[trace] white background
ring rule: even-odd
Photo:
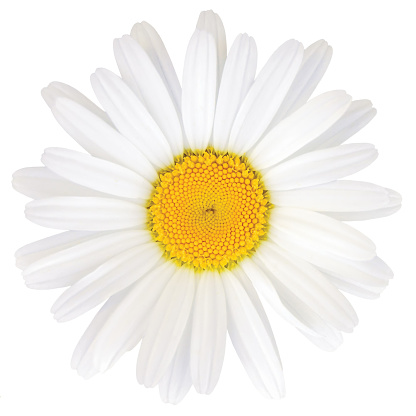
[[[326,415],[416,415],[415,394],[415,323],[416,319],[415,250],[415,109],[414,13],[410,1],[305,1],[201,1],[80,0],[64,1],[28,0],[3,3],[1,17],[1,90],[1,235],[2,244],[0,288],[0,414],[7,415],[168,415],[278,414],[282,416],[312,414]],[[377,242],[379,255],[395,270],[395,278],[378,301],[351,299],[360,317],[360,324],[335,353],[321,352],[289,326],[270,315],[283,362],[287,386],[287,398],[275,401],[265,399],[256,391],[245,374],[229,342],[222,376],[214,393],[207,397],[192,392],[177,406],[162,404],[157,389],[146,389],[135,382],[136,349],[125,355],[111,371],[85,382],[69,366],[72,350],[94,312],[68,323],[56,324],[48,310],[60,291],[40,292],[26,288],[18,270],[14,266],[14,251],[20,246],[52,233],[25,220],[23,210],[26,198],[11,190],[10,181],[12,172],[22,167],[40,165],[39,157],[45,147],[60,146],[77,149],[75,145],[54,120],[40,96],[40,89],[55,79],[68,83],[90,96],[89,75],[99,66],[117,71],[112,52],[112,39],[127,33],[136,21],[147,20],[159,31],[180,75],[188,39],[193,31],[199,11],[213,8],[222,17],[230,44],[238,33],[247,32],[257,40],[260,67],[279,44],[290,38],[297,38],[306,46],[323,37],[334,47],[333,61],[316,93],[334,89],[346,89],[355,99],[370,98],[378,110],[378,116],[351,141],[373,142],[381,152],[378,160],[357,177],[396,189],[403,194],[404,206],[396,216],[355,224]]]

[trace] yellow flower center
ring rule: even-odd
[[[177,159],[176,163],[161,171],[149,204],[149,226],[156,241],[158,241],[169,258],[198,269],[214,269],[230,268],[242,258],[253,253],[266,231],[268,211],[271,207],[267,195],[260,181],[259,175],[247,165],[247,161],[243,158],[208,149],[204,152],[196,153],[187,153]]]

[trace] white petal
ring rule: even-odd
[[[257,254],[267,268],[271,271],[276,270],[275,278],[297,298],[323,319],[336,329],[347,332],[351,332],[353,328],[358,322],[357,315],[348,301],[318,270],[298,257],[291,255],[272,243],[264,242],[261,249]]]
[[[270,326],[260,301],[250,281],[241,271],[234,269],[233,273],[224,270],[221,274],[223,281],[227,303],[228,331],[235,349],[242,363],[255,386],[265,395],[271,397],[280,397],[284,395],[284,384],[280,359]]]
[[[241,106],[233,124],[229,140],[229,149],[236,153],[243,154],[253,146],[260,138],[266,130],[278,110],[288,91],[299,69],[303,55],[303,48],[301,44],[293,39],[283,44],[271,57],[259,74],[254,82]]]
[[[203,150],[207,147],[212,132],[215,109],[217,90],[219,84],[218,75],[217,49],[214,37],[207,31],[196,29],[189,43],[186,55],[184,66],[182,88],[182,113],[185,132],[190,146],[193,150],[199,149]]]
[[[270,270],[257,255],[253,260],[257,268],[269,281],[281,300],[283,307],[287,310],[286,315],[282,314],[282,316],[295,326],[301,333],[309,338],[316,344],[316,338],[323,340],[322,344],[328,344],[332,345],[332,349],[337,348],[342,341],[339,331],[335,329],[318,314],[303,300],[298,297],[296,293],[280,282],[276,275],[276,270]],[[324,348],[322,345],[319,347]]]
[[[300,240],[281,231],[279,234],[279,238],[275,240],[278,245],[288,251],[313,264],[326,272],[329,272],[349,282],[371,286],[384,286],[386,281],[392,276],[389,268],[377,257],[367,261],[355,261],[348,259],[343,256],[336,256],[331,253],[323,251],[314,245],[302,243]]]
[[[41,159],[45,166],[58,175],[72,182],[101,192],[120,197],[136,199],[148,200],[151,194],[153,187],[148,181],[134,172],[124,167],[111,162],[78,152],[72,150],[60,148],[47,148]]]
[[[42,89],[41,94],[48,106],[52,109],[55,107],[56,99],[64,97],[70,100],[79,104],[83,107],[96,115],[106,122],[111,124],[111,122],[106,113],[100,108],[85,96],[81,93],[72,87],[66,84],[58,82],[52,82],[47,87]]]
[[[323,76],[330,62],[332,55],[332,48],[323,40],[319,40],[305,49],[301,66],[285,99],[279,109],[271,124],[271,128],[275,126],[283,119],[306,103]]]
[[[128,139],[155,165],[161,168],[165,167],[173,161],[173,155],[169,144],[159,127],[140,100],[120,78],[110,71],[103,69],[98,69],[91,77],[91,84],[98,99],[107,112],[117,129]]]
[[[327,212],[343,212],[347,213],[352,212],[370,211],[390,206],[392,198],[388,189],[370,183],[355,181],[342,180],[316,186],[286,191],[271,191],[273,202],[279,206],[296,207],[310,210]]]
[[[342,91],[332,91],[320,95],[311,100],[295,112],[282,121],[273,129],[259,142],[254,147],[249,153],[249,158],[254,166],[258,166],[261,170],[277,164],[308,144],[313,141],[332,126],[347,110],[351,102],[351,97]]]
[[[129,36],[123,36],[123,38],[114,40],[114,51],[120,72],[123,78],[133,91],[137,91],[147,109],[152,117],[158,125],[171,146],[172,152],[176,155],[183,153],[183,137],[182,128],[178,114],[165,83],[145,50],[134,40]]]
[[[109,124],[93,113],[79,104],[66,98],[59,98],[52,108],[52,112],[56,119],[65,130],[76,141],[88,152],[94,156],[117,163],[130,169],[138,173],[151,182],[155,180],[157,175],[155,170],[145,156],[131,143]]]
[[[310,151],[332,147],[340,145],[368,124],[373,119],[376,114],[376,109],[373,108],[370,100],[358,100],[352,102],[351,105],[347,111],[329,130],[324,133],[313,143],[309,146],[302,151]]]
[[[89,197],[55,197],[32,201],[27,204],[25,212],[27,218],[34,223],[47,227],[52,228],[85,231],[99,231],[114,230],[133,227],[144,228],[147,220],[147,210],[141,206],[131,202],[109,198]]]
[[[385,285],[376,287],[370,286],[358,285],[354,283],[348,282],[335,276],[331,274],[326,274],[327,278],[331,281],[331,283],[339,289],[347,293],[360,297],[367,299],[375,299],[379,297],[381,292],[387,287],[389,281],[385,281]]]
[[[353,260],[371,260],[375,255],[375,245],[371,240],[361,233],[348,225],[324,215],[311,211],[296,208],[276,207],[270,219],[270,238],[279,245],[280,234],[284,234],[288,238],[293,239],[303,246],[310,246],[322,252],[344,257]]]
[[[85,276],[110,258],[132,247],[151,241],[151,236],[148,231],[133,230],[129,231],[121,231],[97,236],[81,242],[77,244],[60,250],[45,256],[34,262],[24,270],[23,275],[26,283],[29,287],[38,289],[67,286],[76,282],[80,278]]]
[[[376,159],[378,154],[373,145],[367,144],[348,144],[342,146],[326,149],[314,151],[289,160],[268,170],[263,177],[266,189],[274,191],[281,191],[317,185],[333,181],[357,172],[369,165]]]
[[[54,315],[55,319],[61,322],[70,320],[75,318],[96,306],[107,299],[111,296],[133,283],[145,275],[148,271],[152,269],[162,255],[160,248],[153,242],[144,244],[140,244],[140,239],[138,244],[134,244],[134,246],[112,257],[98,267],[93,271],[78,281],[64,292],[55,302],[51,310]],[[148,234],[143,237],[148,239]]]
[[[313,333],[298,317],[296,308],[291,308],[290,305],[285,304],[284,299],[282,299],[278,290],[275,276],[265,271],[251,259],[246,259],[240,263],[241,268],[253,284],[256,290],[270,305],[280,316],[296,327]]]
[[[227,55],[227,51],[226,36],[223,24],[219,16],[211,10],[201,12],[196,26],[197,29],[208,32],[215,40],[217,55],[217,61],[218,81],[221,77],[226,59]]]
[[[107,370],[126,352],[135,347],[142,337],[147,326],[148,319],[153,307],[167,283],[174,273],[175,267],[172,263],[163,261],[161,265],[151,270],[137,282],[111,297],[103,306],[84,333],[77,346],[72,357],[71,366],[76,369],[80,375],[87,378],[98,372]]]
[[[235,117],[245,97],[253,82],[255,76],[257,60],[257,49],[254,39],[245,34],[240,34],[236,39],[231,48],[226,61],[220,85],[215,115],[213,135],[213,145],[215,149],[222,151],[227,150],[228,140]]]
[[[16,266],[21,269],[24,269],[34,262],[44,257],[64,249],[72,247],[82,242],[103,234],[83,231],[68,231],[66,232],[60,233],[31,243],[24,246],[17,250],[15,254],[16,260]]]
[[[177,271],[167,285],[165,289],[159,298],[150,317],[148,326],[142,342],[137,364],[137,378],[139,383],[143,384],[147,387],[153,387],[159,382],[166,371],[175,354],[187,323],[192,306],[195,292],[195,280],[196,278],[192,269],[181,267]]]
[[[218,381],[221,371],[224,358],[227,327],[226,302],[222,280],[218,273],[208,272],[203,272],[199,280],[194,301],[190,356],[190,365],[192,378],[195,389],[199,393],[206,394],[210,394],[213,390]]]
[[[190,354],[191,326],[190,319],[183,334],[174,357],[166,372],[159,383],[159,390],[162,400],[166,403],[177,404],[183,399],[191,387],[192,383],[189,360]]]
[[[168,90],[175,105],[178,114],[180,114],[181,89],[179,81],[170,58],[160,37],[154,28],[147,22],[143,21],[134,25],[131,31],[131,37],[139,43],[141,47],[145,50],[160,75]]]
[[[44,167],[31,167],[29,168],[24,168],[17,171],[13,175],[12,185],[15,190],[33,199],[38,199],[59,196],[107,196],[104,194],[71,182],[57,175]]]
[[[378,218],[387,216],[391,215],[399,210],[401,206],[401,196],[395,191],[387,188],[383,188],[387,194],[387,202],[381,206],[381,205],[377,208],[370,209],[352,212],[344,208],[345,212],[341,207],[338,212],[327,212],[326,214],[336,219],[344,221],[351,221],[364,220]]]
[[[301,330],[299,331],[306,337],[317,346],[322,349],[326,351],[333,351],[339,347],[343,343],[343,338],[342,333],[332,328],[331,327],[332,334],[329,336],[325,336],[325,337],[317,335],[312,335]]]

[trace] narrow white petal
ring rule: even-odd
[[[114,295],[105,303],[81,338],[74,352],[71,363],[72,368],[76,368],[80,375],[87,378],[98,372],[104,371],[111,367],[124,353],[135,347],[142,337],[147,326],[149,315],[158,298],[175,271],[175,266],[169,262],[162,261],[160,265],[151,270],[137,282]]]
[[[192,379],[195,388],[198,393],[206,394],[210,394],[218,381],[221,371],[224,358],[227,328],[226,300],[222,280],[218,273],[210,272],[203,272],[199,280],[194,301],[190,355],[190,363]]]
[[[281,247],[288,251],[313,264],[323,270],[339,277],[347,281],[368,286],[385,286],[385,281],[392,277],[390,269],[378,257],[365,261],[354,261],[344,257],[335,255],[317,248],[314,244],[306,244],[300,240],[280,230],[278,240],[275,236],[275,242]]]
[[[346,281],[335,276],[331,274],[326,274],[327,278],[331,281],[332,284],[338,288],[338,289],[355,296],[367,299],[375,299],[379,297],[381,292],[387,287],[389,281],[385,281],[385,284],[382,286],[376,286],[378,287],[370,286],[360,285]]]
[[[275,243],[264,242],[261,249],[257,254],[259,258],[270,271],[276,270],[276,279],[285,287],[297,298],[306,305],[323,319],[336,329],[347,332],[351,332],[353,328],[358,322],[357,315],[348,301],[318,270],[298,257],[292,255],[279,248]]]
[[[196,29],[189,43],[186,55],[184,66],[182,88],[182,113],[185,132],[190,146],[193,150],[206,148],[209,142],[212,132],[218,84],[219,86],[218,73],[217,50],[214,37],[207,31]]]
[[[162,378],[169,366],[175,354],[187,324],[193,301],[195,292],[195,276],[193,270],[181,266],[177,271],[167,285],[165,289],[159,298],[150,317],[148,326],[142,342],[137,363],[137,378],[139,383],[143,384],[147,387],[154,387]]]
[[[47,87],[42,89],[41,94],[48,106],[53,109],[58,98],[62,98],[63,97],[77,103],[103,120],[108,123],[111,123],[110,120],[105,112],[80,92],[68,85],[60,82],[52,82]]]
[[[149,199],[153,187],[148,181],[134,172],[120,165],[82,153],[67,149],[59,148],[49,148],[45,150],[41,160],[46,167],[58,175],[70,181],[97,191],[120,197],[145,200]]]
[[[376,159],[378,154],[373,145],[367,144],[348,144],[342,146],[310,152],[299,156],[284,162],[268,170],[263,177],[267,189],[273,191],[280,191],[300,188],[317,185],[333,181],[357,172],[369,165]]]
[[[340,180],[316,186],[286,191],[272,191],[271,193],[274,203],[279,206],[296,207],[315,211],[328,212],[354,212],[369,211],[389,207],[391,203],[391,197],[388,189],[369,183],[356,181],[344,180]]]
[[[240,263],[242,269],[253,284],[258,293],[262,296],[279,315],[293,325],[305,331],[311,330],[298,318],[297,310],[290,307],[281,298],[276,281],[275,276],[266,272],[251,259],[246,259]]]
[[[254,39],[245,34],[240,34],[236,39],[233,44],[226,60],[220,86],[216,108],[213,133],[213,144],[215,149],[222,151],[228,150],[228,140],[234,120],[238,111],[254,80],[257,62],[257,49]]]
[[[276,344],[267,318],[260,301],[250,281],[240,270],[235,269],[232,273],[224,270],[221,274],[223,281],[227,303],[228,331],[234,347],[242,363],[255,386],[265,395],[271,397],[280,397],[284,395],[284,384],[281,363]]]
[[[85,231],[99,231],[114,230],[133,227],[144,228],[147,220],[147,212],[145,208],[132,202],[109,198],[89,197],[54,197],[29,202],[26,206],[25,214],[28,219],[33,222],[40,225],[51,228]]]
[[[123,38],[114,40],[114,51],[120,72],[123,78],[133,91],[137,91],[147,109],[152,117],[158,125],[171,146],[173,154],[177,155],[183,152],[183,135],[181,123],[174,103],[171,98],[169,91],[151,59],[145,50],[133,39],[129,36],[123,36]]]
[[[322,339],[324,344],[330,344],[334,349],[338,347],[342,341],[339,331],[335,329],[327,322],[303,300],[297,296],[296,291],[292,291],[277,278],[275,270],[270,270],[257,255],[254,259],[257,270],[264,274],[272,285],[274,290],[277,292],[284,308],[288,311],[285,318],[297,328],[303,335],[308,336],[308,339],[314,340],[315,338]]]
[[[319,40],[305,49],[301,66],[285,99],[279,109],[271,124],[271,128],[277,125],[283,119],[306,103],[310,97],[326,71],[332,56],[332,49],[325,40]]]
[[[157,175],[155,170],[145,156],[131,143],[109,124],[93,113],[78,103],[66,98],[59,98],[52,108],[52,112],[56,119],[68,134],[93,156],[114,162],[126,167],[138,173],[151,182],[155,180]]]
[[[154,28],[147,22],[143,21],[134,25],[131,31],[131,37],[138,42],[141,47],[145,50],[160,75],[168,90],[175,105],[178,114],[180,114],[181,87],[176,73],[170,58],[160,37]]]
[[[166,372],[159,383],[159,390],[162,400],[166,403],[177,404],[185,397],[192,385],[192,381],[189,361],[190,353],[191,327],[191,319],[190,319],[183,334],[174,357]]]
[[[16,266],[21,269],[24,269],[34,262],[44,257],[57,252],[74,246],[80,243],[103,234],[99,233],[82,231],[69,231],[61,233],[39,240],[35,241],[22,247],[16,251],[15,255],[16,259]]]
[[[299,331],[307,338],[313,343],[317,346],[323,350],[328,351],[333,351],[341,345],[343,341],[343,337],[341,332],[331,328],[331,336],[326,336],[312,335],[308,333],[301,330]]]
[[[44,256],[31,264],[24,270],[23,275],[25,281],[28,286],[34,288],[47,288],[67,286],[76,282],[81,277],[85,276],[115,255],[126,250],[141,244],[151,241],[151,236],[148,231],[133,230],[129,231],[121,231],[97,236],[87,240]]]
[[[347,110],[351,102],[351,97],[343,91],[332,91],[320,95],[310,101],[282,121],[273,129],[259,142],[254,147],[249,153],[249,157],[253,165],[263,169],[273,166],[277,164],[308,144],[313,141],[332,126]]]
[[[294,40],[290,40],[283,44],[271,57],[259,74],[247,94],[234,121],[229,140],[229,149],[236,153],[244,153],[252,147],[260,138],[266,130],[279,108],[293,82],[301,64],[303,55],[303,46],[298,42]]]
[[[226,59],[227,55],[227,51],[226,36],[223,24],[218,14],[215,13],[211,10],[201,12],[196,26],[197,29],[208,32],[215,40],[217,56],[217,65],[218,81],[221,77]]]
[[[401,206],[401,196],[396,191],[389,189],[385,188],[387,195],[387,203],[381,205],[377,208],[370,209],[358,211],[349,211],[346,209],[341,208],[336,212],[327,212],[326,214],[336,219],[344,221],[352,221],[365,220],[383,217],[391,215],[399,210]]]
[[[87,275],[78,281],[64,292],[55,302],[51,310],[54,315],[55,319],[61,322],[73,319],[91,309],[104,301],[114,294],[118,292],[141,278],[150,270],[155,266],[162,254],[160,249],[154,242],[143,244],[134,244],[134,246],[118,254],[113,256]]]
[[[370,239],[352,227],[348,225],[322,214],[298,208],[276,207],[270,219],[270,238],[278,244],[281,233],[296,241],[301,245],[307,246],[309,245],[322,252],[331,254],[359,261],[370,260],[375,256],[375,245]]]
[[[376,114],[376,109],[372,107],[371,101],[367,100],[359,100],[351,102],[351,105],[345,114],[329,130],[324,133],[313,143],[311,143],[310,147],[304,149],[304,151],[308,151],[322,149],[340,145],[368,124],[373,119]]]
[[[155,165],[162,168],[170,164],[173,160],[173,155],[169,144],[159,127],[141,101],[121,79],[109,70],[102,69],[98,69],[91,77],[91,84],[98,99],[107,112],[117,129],[128,139]]]
[[[15,190],[33,199],[38,199],[59,196],[107,196],[102,193],[71,182],[61,177],[44,167],[30,167],[18,170],[13,175],[12,185]]]

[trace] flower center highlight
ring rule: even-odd
[[[266,191],[261,184],[259,176],[247,163],[246,158],[208,149],[203,152],[188,152],[177,158],[176,163],[161,172],[148,206],[150,219],[149,226],[153,236],[160,244],[169,258],[198,269],[213,269],[230,268],[242,258],[253,253],[267,230],[267,215],[271,207]]]

